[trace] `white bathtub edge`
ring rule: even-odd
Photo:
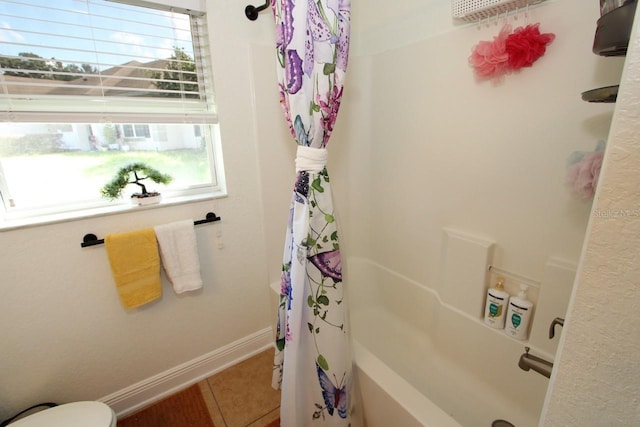
[[[402,378],[360,344],[353,340],[353,352],[357,368],[380,388],[384,392],[393,397],[396,404],[400,406],[418,422],[424,427],[462,427],[461,425]],[[362,394],[366,394],[366,390],[362,390]],[[364,397],[364,405],[366,405],[366,397]]]
[[[430,287],[426,286],[411,278],[378,263],[370,259],[361,257],[353,257],[351,260],[368,264],[415,286],[433,296],[441,307],[450,311],[476,324],[485,325],[483,319],[471,315],[444,301],[438,291]],[[531,352],[537,355],[553,362],[555,355],[548,352],[532,343],[528,340],[519,340],[510,336],[505,334],[503,330],[484,326],[490,333],[496,334],[506,338],[520,345],[521,344],[530,348]],[[563,265],[561,259],[557,265]]]

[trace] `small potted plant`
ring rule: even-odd
[[[132,163],[120,169],[112,180],[101,189],[102,196],[112,200],[116,199],[122,196],[122,192],[127,185],[132,184],[139,185],[141,192],[131,194],[132,202],[139,205],[146,205],[159,203],[161,199],[160,192],[148,191],[146,187],[141,181],[148,179],[156,183],[167,184],[173,179],[170,175],[163,174],[143,163]]]

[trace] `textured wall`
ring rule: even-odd
[[[573,301],[565,326],[557,365],[550,385],[541,426],[628,426],[640,424],[640,368],[638,364],[640,349],[640,334],[638,328],[640,317],[640,176],[640,66],[640,21],[636,15],[632,45],[628,53],[613,121],[596,201],[593,208],[579,273],[574,290]]]

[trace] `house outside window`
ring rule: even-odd
[[[122,126],[124,134],[124,137],[131,138],[137,137],[140,138],[150,138],[151,136],[150,132],[150,128],[148,124],[126,124]]]
[[[0,36],[5,41],[0,56],[0,132],[0,228],[25,219],[36,222],[51,215],[79,216],[129,203],[126,199],[114,203],[101,198],[100,188],[112,178],[120,167],[136,162],[143,162],[173,177],[172,183],[160,189],[166,202],[224,195],[218,124],[212,88],[207,31],[203,11],[181,9],[185,2],[176,0],[173,8],[151,2],[128,4],[124,1],[90,0],[16,0],[0,3]]]

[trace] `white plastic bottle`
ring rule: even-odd
[[[505,330],[506,334],[514,338],[521,340],[526,340],[528,336],[528,327],[530,320],[533,307],[533,303],[527,299],[526,293],[528,286],[524,284],[520,284],[520,292],[517,297],[512,297],[509,302]]]
[[[484,318],[485,323],[492,328],[501,329],[505,327],[505,322],[507,307],[509,299],[509,294],[504,289],[504,278],[499,277],[494,288],[490,288],[487,293],[487,297],[486,302]]]

